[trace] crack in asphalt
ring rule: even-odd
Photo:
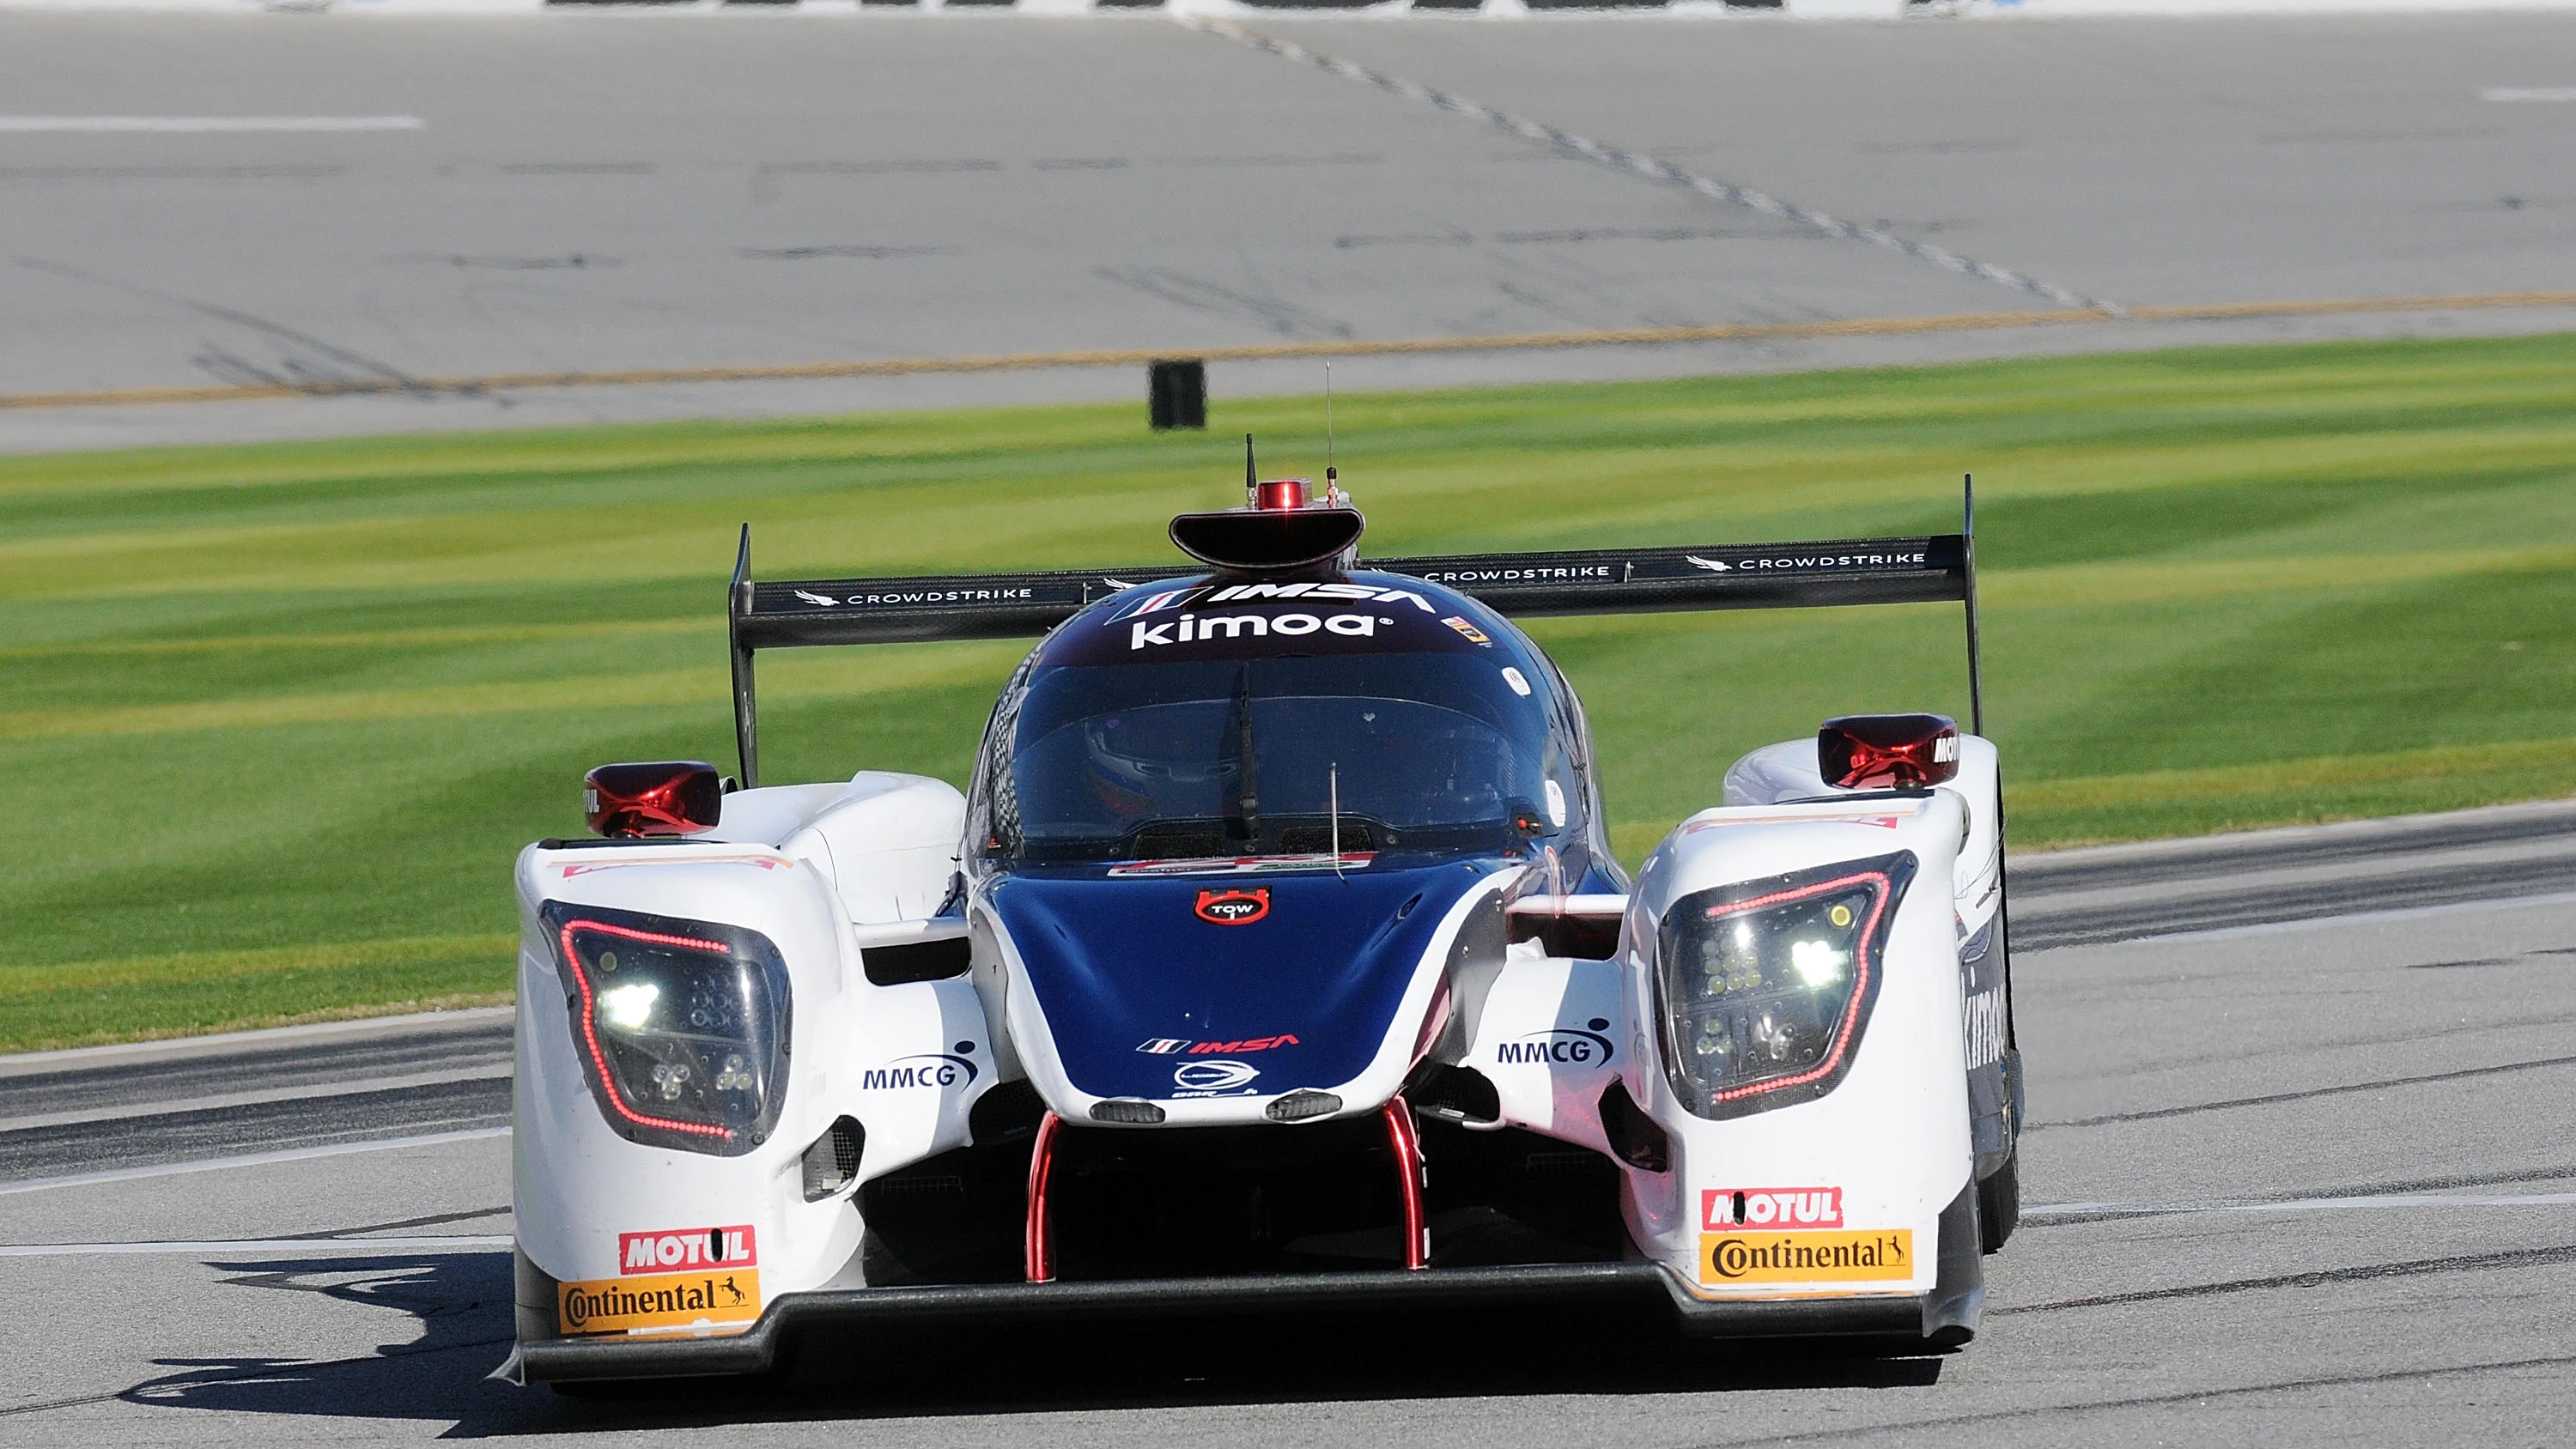
[[[383,391],[381,384],[391,383],[396,391],[423,394],[427,391],[412,376],[393,365],[295,329],[234,308],[161,291],[41,258],[21,257],[19,266],[186,308],[207,317],[245,328],[271,340],[308,348],[328,362],[355,370],[360,378],[335,377],[309,366],[289,352],[284,354],[280,371],[260,367],[209,341],[192,361],[203,369],[231,382],[248,378],[258,383],[293,387],[322,396],[346,388],[351,382],[373,380],[372,391]]]
[[[1704,1449],[1750,1443],[1848,1442],[1863,1435],[1913,1432],[2028,1419],[2053,1415],[2146,1408],[2232,1398],[2381,1383],[2436,1379],[2463,1375],[2576,1365],[2576,1355],[2553,1355],[2527,1358],[2358,1374],[2322,1376],[2224,1388],[2192,1390],[1977,1413],[1865,1426],[1847,1426],[1787,1435],[1762,1435],[1754,1439],[1703,1441]]]
[[[2322,1097],[2405,1086],[2462,1080],[2534,1069],[2576,1065],[2576,1055],[2340,1085],[2181,1106],[2058,1121],[2025,1123],[2024,1132],[2121,1124],[2163,1119],[2234,1108],[2282,1104]]]
[[[1988,1311],[1991,1317],[2208,1297],[2281,1288],[2307,1288],[2454,1272],[2462,1272],[2576,1261],[2576,1245],[2561,1245],[2545,1248],[2512,1250],[2296,1273],[2003,1307]]]
[[[1742,207],[1822,233],[1887,249],[1956,273],[1988,281],[2071,308],[2081,308],[2116,318],[2128,315],[2121,306],[2007,269],[1778,199],[1765,193],[1688,171],[1665,162],[1511,113],[1498,111],[1471,100],[1248,29],[1229,21],[1191,14],[1174,15],[1175,23],[1391,93],[1645,179],[1679,186],[1718,201]]]

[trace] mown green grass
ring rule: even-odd
[[[510,857],[528,838],[576,831],[579,774],[606,759],[730,755],[720,605],[737,523],[751,521],[762,577],[1151,563],[1171,512],[1233,502],[1245,429],[1277,470],[1320,466],[1319,408],[1296,400],[1219,404],[1207,435],[1150,435],[1136,406],[1044,408],[0,459],[0,728],[11,787],[0,898],[0,1046],[21,1048],[501,997],[510,987]],[[2157,836],[2566,794],[2576,737],[2576,337],[2181,352],[1897,370],[1339,398],[1340,458],[1380,554],[1911,533],[1956,527],[1959,472],[1979,474],[1991,730],[2005,749],[2017,846]],[[1957,610],[1915,608],[1543,622],[1533,628],[1583,689],[1599,736],[1618,845],[1633,861],[1674,820],[1711,800],[1729,759],[1843,711],[1966,707]],[[785,654],[763,659],[765,776],[774,783],[887,767],[962,778],[994,690],[1020,650],[1007,643]]]

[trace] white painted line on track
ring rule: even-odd
[[[265,1048],[289,1048],[449,1030],[467,1033],[509,1022],[515,1008],[505,1005],[307,1023],[293,1026],[157,1039],[0,1056],[0,1078],[191,1056],[226,1056]]]
[[[448,1235],[426,1237],[227,1240],[0,1245],[0,1259],[111,1255],[173,1255],[184,1256],[290,1252],[331,1256],[366,1256],[387,1252],[425,1253],[448,1252],[480,1252],[511,1248],[515,1239],[506,1235]]]
[[[2152,933],[2112,940],[2023,950],[2020,955],[2036,955],[2044,952],[2127,945],[2231,940],[2345,926],[2437,917],[2474,911],[2491,911],[2576,904],[2576,892],[2547,893],[2384,910],[2346,913],[2251,925],[2164,933]]]
[[[2555,1193],[2493,1194],[2407,1193],[2273,1200],[2131,1201],[2084,1202],[2023,1206],[2020,1214],[2026,1218],[2081,1216],[2156,1216],[2207,1213],[2276,1213],[2321,1210],[2438,1208],[2496,1208],[2576,1206],[2576,1192]]]
[[[2503,103],[2576,103],[2576,87],[2536,87],[2532,88],[2490,87],[2481,91],[2481,96],[2485,101]]]
[[[146,1179],[156,1177],[241,1168],[510,1136],[509,1127],[493,1127],[263,1152],[13,1182],[0,1183],[0,1195]]]
[[[340,116],[14,115],[0,115],[0,133],[273,133],[417,131],[428,128],[425,118],[405,115]]]
[[[512,1075],[512,1063],[501,1061],[468,1068],[404,1074],[363,1081],[341,1081],[296,1087],[212,1094],[192,1098],[114,1105],[0,1119],[0,1133],[294,1101],[311,1100],[485,1080],[508,1080]]]

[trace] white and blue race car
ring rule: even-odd
[[[515,1136],[517,1350],[502,1372],[522,1383],[763,1372],[804,1336],[1044,1310],[1058,1319],[1588,1300],[1705,1336],[1967,1340],[1983,1306],[1981,1261],[2014,1227],[2020,1090],[2003,939],[2002,821],[1995,750],[1939,714],[1851,716],[1733,763],[1719,804],[1682,822],[1629,877],[1608,849],[1594,752],[1573,690],[1512,616],[1945,600],[1966,602],[1974,698],[1973,535],[1358,562],[1362,519],[1335,485],[1251,481],[1245,508],[1176,518],[1170,536],[1195,565],[1088,573],[753,583],[747,529],[731,592],[740,785],[698,762],[601,766],[585,782],[595,839],[545,839],[522,853]],[[819,784],[760,785],[751,662],[764,647],[1043,635],[1000,693],[969,785],[882,771]]]

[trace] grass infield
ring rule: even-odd
[[[751,521],[762,577],[1134,564],[1167,558],[1166,517],[1239,499],[1239,434],[1257,432],[1269,472],[1321,470],[1320,408],[1308,400],[1217,403],[1208,434],[1150,435],[1137,404],[0,458],[0,732],[14,783],[0,893],[0,1050],[504,999],[511,983],[510,857],[528,838],[577,831],[580,773],[608,759],[730,756],[720,596],[738,522]],[[2191,351],[1927,368],[1337,398],[1339,457],[1379,554],[1809,538],[1954,530],[1961,471],[1979,475],[1989,701],[2020,848],[2211,831],[2564,795],[2576,745],[2576,336]],[[1598,735],[1617,844],[1633,863],[1674,820],[1711,801],[1733,756],[1844,711],[1967,708],[1956,608],[1541,621],[1531,628],[1582,688]],[[785,652],[762,661],[765,774],[773,784],[886,767],[960,778],[1019,644]]]

